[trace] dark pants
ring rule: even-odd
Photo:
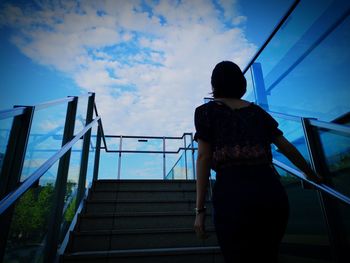
[[[217,172],[217,178],[214,188],[213,194],[214,222],[219,243],[226,262],[228,263],[259,262],[264,262],[273,263],[278,262],[278,252],[280,243],[285,231],[288,220],[289,208],[288,199],[284,189],[271,167],[266,165],[257,167],[241,167],[229,168]]]

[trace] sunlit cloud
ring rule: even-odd
[[[243,68],[256,50],[256,46],[249,42],[245,36],[243,26],[246,18],[237,11],[235,1],[196,1],[67,1],[54,2],[46,1],[37,1],[37,6],[31,5],[18,6],[11,4],[4,6],[0,14],[0,25],[14,28],[11,40],[20,50],[24,54],[35,62],[62,72],[73,79],[82,92],[96,92],[97,105],[107,133],[141,135],[177,135],[193,131],[193,114],[195,107],[202,103],[202,99],[210,92],[210,76],[212,68],[221,60],[233,60]]]

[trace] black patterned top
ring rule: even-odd
[[[278,127],[276,120],[264,110],[253,103],[248,106],[238,109],[232,109],[221,101],[211,101],[196,108],[195,113],[195,124],[196,132],[194,138],[197,142],[200,139],[210,143],[213,152],[211,168],[215,170],[228,166],[237,165],[255,165],[268,164],[272,162],[271,145],[273,139],[284,133]]]

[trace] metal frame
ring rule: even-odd
[[[44,261],[48,262],[52,262],[56,255],[57,245],[58,247],[59,240],[58,240],[61,227],[61,223],[63,214],[64,202],[66,192],[66,188],[71,152],[70,148],[60,159],[58,168],[56,181],[55,186],[54,199],[49,221],[50,228],[48,230],[45,247],[44,257]],[[63,137],[62,143],[62,147],[74,137],[74,131],[77,109],[78,98],[75,97],[68,103]]]
[[[82,151],[80,168],[78,185],[78,189],[76,202],[76,206],[77,208],[82,198],[85,191],[86,178],[88,165],[89,151],[91,135],[91,129],[89,129],[84,135],[83,140],[83,144]],[[93,118],[94,109],[95,97],[95,93],[90,93],[88,100],[87,110],[86,115],[86,125],[87,125],[92,122]]]
[[[1,181],[0,188],[0,194],[1,204],[8,194],[12,192],[19,184],[29,138],[34,111],[34,107],[30,106],[26,107],[21,107],[15,106],[15,109],[11,112],[16,114],[13,121],[9,139],[3,163],[3,167],[1,168],[0,181]],[[0,213],[0,261],[4,257],[6,244],[14,210],[13,206],[4,213]],[[16,109],[17,107],[21,109],[18,112]],[[23,114],[19,114],[22,110]]]

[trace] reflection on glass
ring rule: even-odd
[[[21,182],[25,179],[37,169],[61,148],[62,144],[62,138],[65,122],[67,103],[56,105],[51,107],[36,111],[34,113],[26,154],[21,177]]]
[[[283,254],[283,249],[285,248],[290,251],[290,247],[294,247],[293,255],[298,257],[298,251],[307,251],[307,258],[319,258],[330,259],[330,247],[326,225],[320,204],[319,203],[319,197],[317,191],[313,190],[304,190],[301,186],[300,180],[281,169],[276,168],[281,176],[281,181],[287,191],[290,207],[289,221],[288,222],[286,233],[282,241],[281,251]]]
[[[13,120],[13,118],[10,118],[6,119],[0,120],[0,173],[1,173],[3,162],[5,155],[7,147],[11,129]]]
[[[45,244],[45,239],[49,228],[48,224],[50,212],[52,206],[53,196],[58,164],[57,163],[43,175],[40,180],[39,185],[28,190],[16,203],[13,218],[11,222],[10,230],[6,246],[6,250],[4,260],[6,262],[43,262],[43,251]],[[55,174],[55,178],[51,176]]]
[[[277,117],[272,113],[272,115],[276,120],[279,124],[278,128],[283,131],[284,135],[300,152],[306,160],[309,160],[309,157],[305,139],[301,122],[299,121],[284,119]],[[277,148],[273,145],[272,144],[273,156],[276,160],[277,160],[286,164],[292,167],[296,168],[284,155],[279,152]]]
[[[76,134],[80,132],[85,126],[86,121],[86,117],[88,102],[88,96],[81,96],[83,97],[79,97],[77,107],[76,119],[75,124],[74,134]]]
[[[346,195],[350,196],[350,136],[343,133],[317,128],[324,153],[326,161],[327,166],[330,173],[332,183],[332,187]]]
[[[350,78],[348,67],[350,60],[349,44],[350,40],[350,23],[349,14],[350,2],[337,0],[320,0],[316,4],[312,1],[301,1],[282,27],[263,51],[255,62],[256,66],[261,67],[261,71],[253,70],[256,92],[260,96],[256,103],[263,105],[267,100],[269,110],[300,116],[313,117],[326,121],[330,121],[349,111],[350,111],[350,94],[348,85]]]
[[[64,204],[63,219],[61,223],[61,231],[59,239],[60,243],[62,241],[67,230],[75,214],[76,208],[77,210],[76,203],[76,199],[78,184],[80,168],[81,157],[82,149],[82,140],[79,140],[72,148],[71,152],[70,163],[69,167],[67,180],[66,191],[64,200]]]

